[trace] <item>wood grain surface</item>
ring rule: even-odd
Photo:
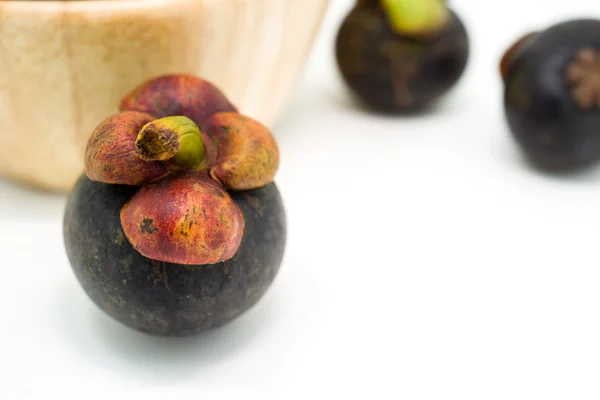
[[[82,171],[85,144],[94,127],[104,118],[117,111],[119,101],[127,92],[147,79],[164,73],[193,73],[211,81],[226,93],[241,112],[269,125],[274,122],[294,88],[325,12],[329,0],[131,0],[127,1],[1,1],[0,9],[0,175],[49,190],[68,191]]]

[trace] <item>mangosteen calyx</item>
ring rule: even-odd
[[[137,88],[121,102],[121,111],[101,122],[89,138],[85,155],[85,173],[91,181],[140,187],[121,211],[121,224],[125,235],[136,251],[152,260],[181,264],[206,265],[228,260],[234,256],[240,244],[245,225],[243,213],[227,191],[259,189],[272,182],[279,165],[279,153],[276,141],[268,128],[256,121],[239,113],[216,87],[197,77],[169,75],[152,79]],[[204,99],[212,99],[213,103],[204,103]],[[167,111],[179,113],[171,115]]]
[[[592,108],[600,108],[600,56],[599,52],[592,48],[582,48],[576,55],[573,61],[567,66],[566,73],[566,79],[567,83],[572,84],[571,97],[575,104],[583,110],[588,110]]]

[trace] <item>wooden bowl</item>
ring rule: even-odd
[[[103,0],[93,1],[1,1],[0,7],[0,175],[49,190],[66,191],[70,189],[83,169],[83,154],[88,137],[99,122],[116,111],[120,100],[126,93],[149,78],[166,73],[191,73],[202,77],[219,86],[242,112],[268,125],[273,123],[290,95],[300,74],[327,7],[329,0]]]

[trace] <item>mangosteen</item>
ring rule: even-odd
[[[500,60],[500,72],[504,87],[504,113],[512,136],[524,156],[532,166],[541,170],[558,172],[580,169],[600,161],[600,62],[600,21],[593,19],[576,19],[559,22],[543,30],[528,33],[511,44]]]
[[[217,87],[202,78],[185,75],[167,75],[152,79],[132,91],[121,103],[120,111],[101,122],[89,138],[84,156],[85,169],[68,196],[64,218],[64,241],[69,261],[80,285],[95,304],[114,319],[130,327],[153,335],[180,336],[196,334],[228,323],[258,302],[270,287],[279,270],[286,243],[286,219],[284,206],[274,178],[279,165],[279,151],[273,135],[264,125],[238,112]]]
[[[337,65],[343,79],[353,96],[370,109],[388,113],[412,113],[424,110],[432,105],[457,84],[466,67],[470,48],[467,30],[458,15],[448,7],[445,0],[358,0],[355,5],[343,21],[337,34],[335,48]]]

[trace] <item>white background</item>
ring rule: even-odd
[[[352,1],[333,0],[299,88],[275,129],[283,157],[277,179],[288,210],[289,240],[282,271],[269,292],[256,307],[226,327],[195,338],[172,340],[150,337],[124,327],[105,316],[88,300],[71,273],[62,242],[63,198],[0,182],[0,399],[28,398],[47,399],[53,393],[65,398],[122,397],[129,388],[145,398],[197,399],[234,398],[341,398],[351,393],[374,399],[598,399],[600,395],[600,168],[566,177],[551,177],[532,170],[522,161],[505,126],[497,64],[504,48],[522,33],[571,17],[600,16],[598,0],[505,0],[501,1],[451,0],[471,34],[472,56],[462,81],[431,114],[414,118],[373,116],[353,105],[340,81],[333,59],[333,37]]]

